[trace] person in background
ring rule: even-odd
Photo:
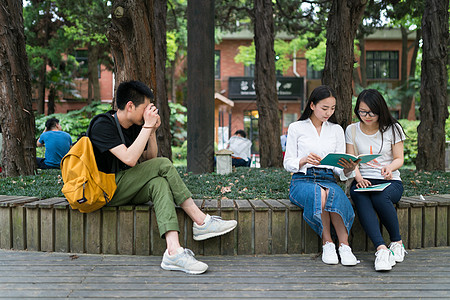
[[[246,134],[244,130],[237,130],[234,135],[230,138],[229,143],[227,148],[233,152],[232,159],[232,165],[236,167],[250,167],[251,161],[251,150],[252,142],[246,138]]]
[[[286,149],[287,137],[287,132],[284,133],[284,134],[280,136],[281,148],[282,146],[283,160],[284,158]]]
[[[45,129],[39,138],[37,142],[37,147],[45,147],[45,158],[36,157],[37,161],[38,168],[43,169],[59,169],[62,158],[67,154],[70,149],[72,144],[72,140],[71,135],[63,131],[58,119],[53,117],[47,120],[45,124]]]
[[[289,193],[290,201],[303,209],[303,218],[322,239],[322,261],[326,264],[339,264],[339,259],[331,235],[331,225],[334,226],[340,244],[338,249],[342,265],[353,266],[358,263],[349,245],[348,236],[355,217],[351,203],[340,186],[336,182],[334,175],[338,175],[342,181],[354,177],[354,170],[359,161],[355,162],[341,159],[340,164],[342,168],[333,167],[319,164],[323,157],[330,153],[345,153],[345,141],[344,132],[340,125],[336,124],[336,119],[334,114],[336,106],[336,93],[330,87],[322,85],[313,90],[303,113],[298,121],[289,125],[287,140],[287,146],[284,161],[284,166],[287,171],[293,173]]]
[[[350,195],[355,204],[361,224],[377,250],[374,267],[376,271],[388,271],[398,262],[402,262],[406,253],[399,230],[399,224],[396,210],[394,205],[400,201],[404,189],[401,181],[399,169],[404,163],[404,149],[403,142],[406,138],[402,126],[393,118],[383,97],[377,90],[369,89],[361,92],[357,99],[354,112],[360,121],[347,127],[346,132],[347,153],[355,154],[355,147],[359,154],[382,154],[379,158],[358,166],[355,171],[355,178],[350,189]],[[354,189],[390,182],[390,185],[382,191],[366,192],[359,192]],[[381,233],[379,219],[389,233],[391,242],[388,249]],[[354,131],[354,137],[352,137],[352,126],[356,127]]]

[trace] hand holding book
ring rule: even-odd
[[[353,155],[349,154],[339,153],[329,153],[326,157],[321,160],[320,163],[322,165],[328,165],[336,167],[343,168],[342,161],[341,159],[347,160],[351,160],[357,164],[359,159],[359,163],[366,163],[380,156],[380,154],[362,154],[358,156]]]

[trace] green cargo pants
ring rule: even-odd
[[[192,195],[185,185],[171,161],[167,158],[159,157],[141,163],[127,170],[117,172],[115,180],[117,185],[117,189],[108,206],[119,206],[129,204],[135,205],[147,203],[149,201],[153,201],[159,231],[162,238],[167,231],[179,231],[179,229],[175,206],[181,204]]]

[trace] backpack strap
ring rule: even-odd
[[[108,118],[115,123],[120,137],[123,144],[125,145],[125,141],[123,133],[117,116],[117,113],[114,114],[114,118],[109,112],[97,115],[92,119],[86,132],[86,136],[90,137],[89,136],[89,132],[90,132],[93,125],[96,121],[98,119],[103,116]],[[114,173],[117,173],[120,169],[120,163],[118,158],[116,158],[116,162],[113,167],[112,169]]]

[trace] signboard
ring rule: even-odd
[[[276,86],[279,100],[302,100],[304,92],[304,77],[277,77],[277,81]],[[229,77],[229,91],[228,98],[234,100],[256,100],[256,94],[254,81],[254,77]]]

